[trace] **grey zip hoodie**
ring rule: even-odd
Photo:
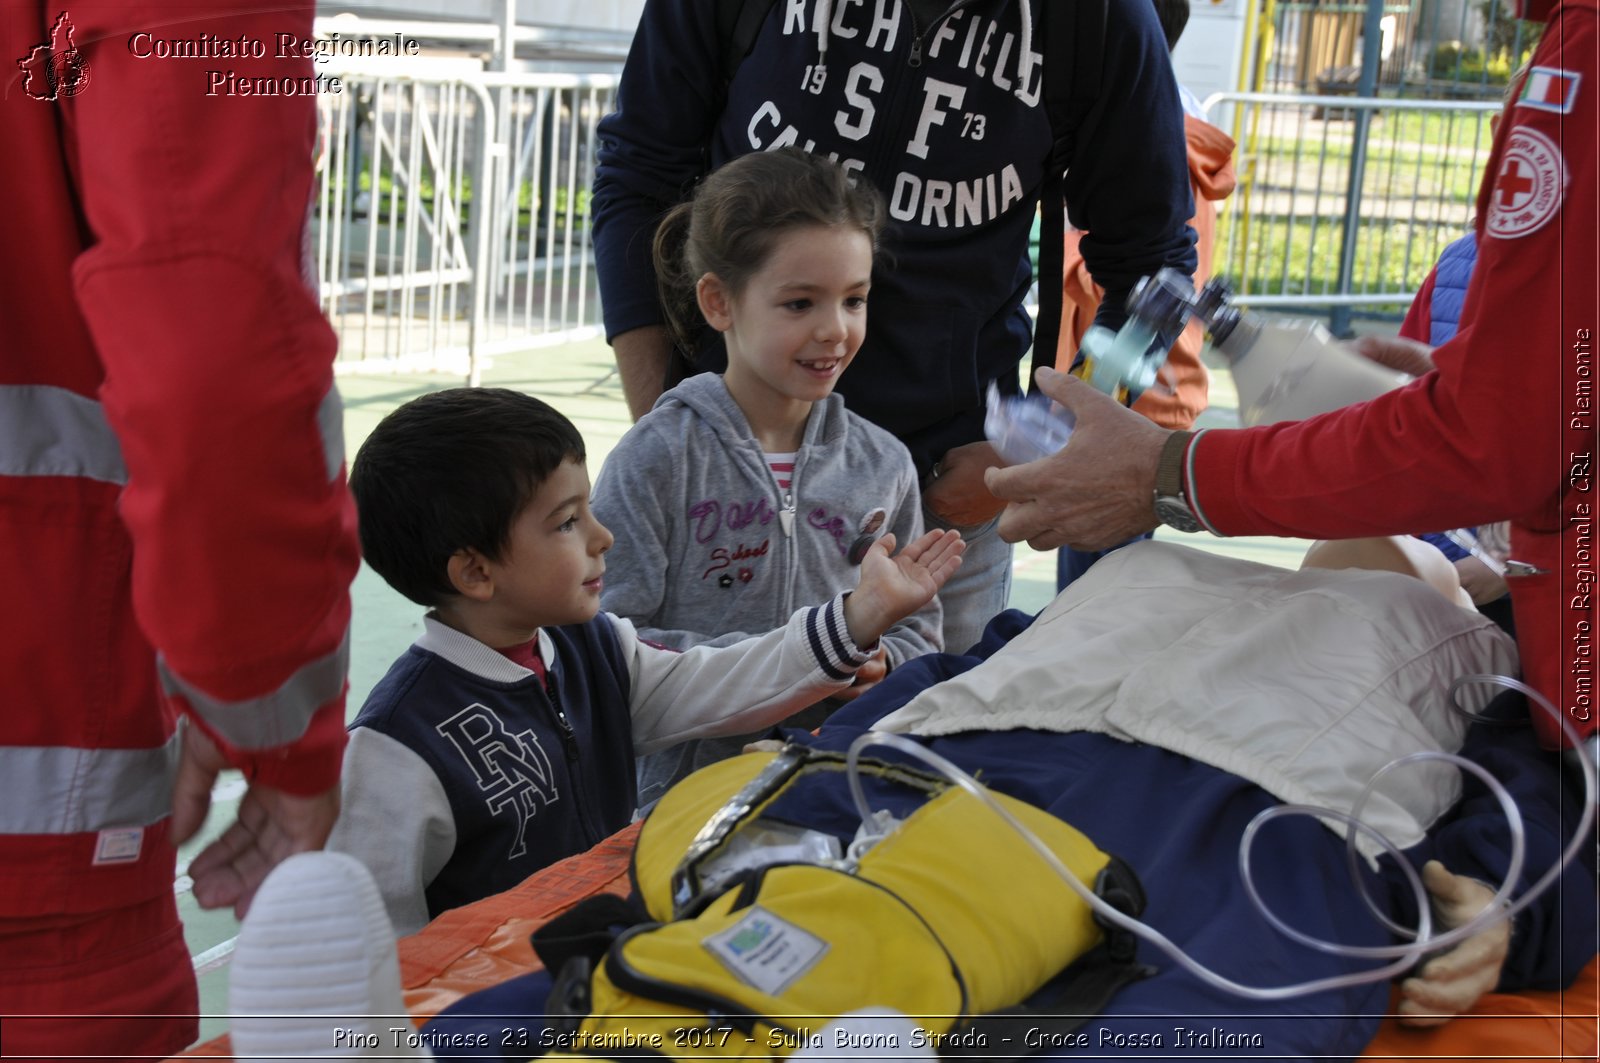
[[[884,526],[902,546],[923,534],[919,487],[909,452],[894,436],[848,411],[837,393],[813,405],[787,493],[779,489],[747,420],[717,374],[702,373],[669,390],[612,450],[599,474],[591,503],[595,514],[616,536],[607,561],[602,607],[635,623],[641,639],[678,649],[700,644],[723,645],[782,626],[797,607],[822,602],[856,585],[858,572],[846,556],[865,516],[878,507],[886,511]],[[886,632],[882,640],[891,666],[941,648],[942,611],[937,599]],[[731,741],[723,755],[738,751],[739,741]]]

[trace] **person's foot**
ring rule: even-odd
[[[420,1049],[404,1005],[392,927],[375,883],[362,863],[346,854],[314,851],[293,856],[277,867],[263,883],[240,929],[230,977],[231,1038],[234,1057],[240,1060],[417,1056],[429,1054]]]

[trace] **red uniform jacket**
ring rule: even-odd
[[[1436,371],[1378,399],[1303,422],[1203,434],[1192,446],[1190,492],[1205,523],[1218,533],[1349,537],[1470,526],[1511,518],[1512,556],[1538,572],[1509,578],[1525,679],[1555,702],[1582,735],[1594,732],[1595,558],[1595,332],[1600,326],[1596,247],[1600,247],[1600,176],[1595,153],[1600,107],[1596,0],[1565,0],[1555,5],[1528,74],[1497,133],[1478,199],[1479,260],[1467,293],[1459,333],[1435,351]],[[1546,744],[1557,744],[1555,724],[1535,714]]]
[[[273,4],[219,20],[227,5],[166,0],[11,0],[0,6],[0,204],[0,582],[4,696],[0,708],[0,894],[8,917],[98,910],[136,902],[172,888],[173,853],[167,839],[177,715],[187,714],[217,738],[247,776],[299,794],[316,793],[336,783],[342,747],[350,583],[358,562],[353,511],[344,482],[340,408],[330,369],[336,341],[319,310],[303,265],[316,123],[313,97],[208,95],[212,67],[273,80],[314,77],[310,59],[276,59],[276,33],[311,34],[311,5]],[[265,58],[160,58],[154,42],[242,34],[265,42]]]

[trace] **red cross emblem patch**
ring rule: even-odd
[[[1524,127],[1517,127],[1508,138],[1491,196],[1485,230],[1487,235],[1504,239],[1522,237],[1539,229],[1558,213],[1563,200],[1567,178],[1563,156],[1558,146],[1546,134]]]

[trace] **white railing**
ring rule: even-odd
[[[597,121],[613,105],[614,75],[416,74],[333,69],[344,91],[320,96],[324,138],[321,191],[315,219],[323,307],[341,336],[340,371],[437,370],[478,382],[485,360],[497,353],[591,337],[601,330],[588,211]],[[1220,205],[1213,273],[1228,279],[1242,300],[1259,307],[1394,308],[1407,303],[1444,244],[1469,230],[1478,180],[1488,149],[1492,102],[1226,92],[1207,100],[1214,121],[1237,139],[1238,190]]]
[[[458,373],[476,384],[485,359],[498,352],[592,336],[600,329],[588,214],[596,123],[611,105],[616,79],[610,75],[448,74],[433,76],[334,68],[344,91],[319,96],[323,140],[320,191],[314,215],[315,246],[323,307],[340,336],[339,372],[433,370]]]

